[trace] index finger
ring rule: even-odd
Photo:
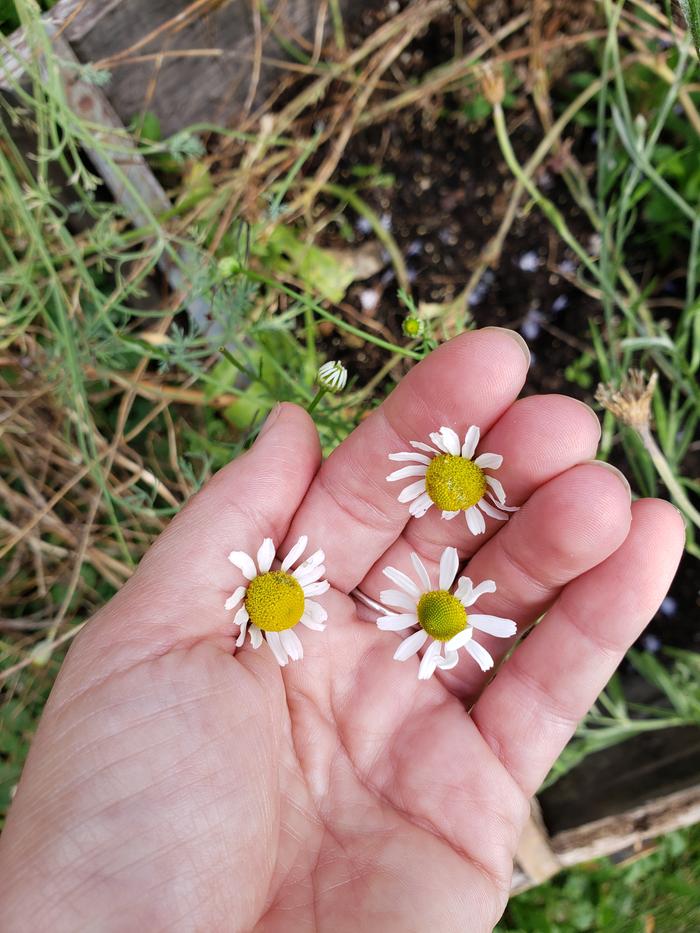
[[[373,564],[396,539],[409,519],[408,505],[397,501],[395,488],[385,480],[390,468],[389,453],[405,450],[412,440],[424,441],[444,424],[463,434],[472,423],[486,431],[516,399],[525,381],[530,357],[526,344],[516,332],[500,328],[487,328],[460,335],[438,348],[412,370],[382,404],[324,461],[293,521],[287,540],[298,538],[301,529],[312,529],[324,548],[329,579],[336,588],[348,592],[359,584]]]

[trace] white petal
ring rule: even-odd
[[[282,645],[279,632],[269,631],[266,634],[266,640],[272,652],[280,666],[285,666],[288,660],[286,652]]]
[[[439,452],[435,448],[423,443],[416,441],[411,441],[410,445],[416,449],[427,453],[436,454]]]
[[[259,571],[261,574],[269,571],[276,553],[274,544],[271,538],[265,538],[257,552],[257,560]]]
[[[421,595],[421,591],[411,579],[404,573],[392,567],[385,567],[382,572],[387,578],[415,599],[419,599]]]
[[[240,551],[232,551],[228,556],[228,560],[240,569],[246,579],[253,580],[257,575],[257,573],[253,559],[247,553]]]
[[[432,506],[433,502],[427,492],[425,492],[414,500],[409,507],[409,513],[415,518],[422,518]]]
[[[238,648],[242,647],[245,641],[247,627],[248,625],[248,620],[246,619],[241,623],[240,631],[235,643]]]
[[[407,461],[416,462],[422,464],[429,465],[431,459],[423,454],[408,451],[408,452],[391,453],[388,458],[393,461]]]
[[[458,515],[460,510],[443,510],[441,517],[447,520],[451,520]]]
[[[292,575],[302,587],[302,588],[322,578],[325,574],[326,570],[325,565],[322,564],[303,571],[299,568],[292,573]]]
[[[456,651],[465,646],[472,638],[473,632],[470,626],[469,626],[462,631],[458,633],[445,644],[446,651]]]
[[[380,601],[385,604],[405,609],[409,611],[416,611],[416,600],[410,597],[402,591],[389,589],[380,592]]]
[[[256,650],[259,649],[262,643],[263,639],[262,633],[258,626],[251,624],[249,628],[250,638],[252,648]]]
[[[418,652],[428,638],[427,632],[421,629],[409,636],[400,643],[393,656],[394,660],[400,661],[404,661],[413,656]]]
[[[504,489],[500,481],[494,477],[490,476],[486,476],[486,481],[491,487],[499,503],[505,503],[506,497]]]
[[[416,476],[425,476],[427,472],[427,467],[419,464],[419,465],[404,467],[393,472],[386,477],[386,481],[393,482],[406,478]]]
[[[303,647],[301,641],[292,629],[281,631],[280,636],[282,646],[292,660],[297,661],[303,659]]]
[[[406,613],[404,614],[388,614],[377,618],[376,623],[378,628],[383,631],[401,631],[413,627],[419,623],[415,613]]]
[[[420,584],[423,588],[424,593],[432,589],[428,572],[420,558],[417,554],[412,552],[411,555],[411,561],[419,579]]]
[[[468,577],[461,577],[458,582],[458,585],[455,594],[456,598],[466,607],[471,606],[476,600],[473,594],[473,587],[471,579]]]
[[[244,606],[239,609],[234,618],[233,623],[235,625],[242,626],[249,621],[249,615],[247,610]]]
[[[427,680],[432,676],[437,666],[442,647],[442,643],[438,641],[433,641],[426,650],[423,656],[419,667],[418,678],[422,680]]]
[[[322,623],[326,621],[328,617],[327,611],[318,603],[310,599],[305,599],[304,614],[310,614],[311,618],[317,623]]]
[[[281,570],[286,572],[296,561],[299,558],[306,548],[308,543],[308,536],[302,535],[292,547],[281,564]]]
[[[447,645],[445,647],[445,657],[440,656],[437,661],[437,667],[443,670],[451,670],[456,666],[459,660],[459,656],[457,651],[449,651]]]
[[[449,590],[453,583],[459,568],[459,560],[456,548],[452,547],[446,547],[443,552],[440,559],[439,586],[440,590]]]
[[[429,435],[431,440],[440,453],[447,453],[441,434],[438,432],[434,432]]]
[[[477,504],[480,509],[487,515],[498,520],[507,521],[509,516],[503,512],[499,511],[499,509],[491,505],[484,496]]]
[[[480,430],[477,425],[472,425],[467,431],[465,435],[465,440],[461,452],[463,457],[470,460],[473,456],[479,441],[480,435]]]
[[[243,598],[246,592],[246,587],[239,586],[226,601],[224,606],[225,610],[229,610],[235,607]]]
[[[448,427],[443,426],[440,430],[440,434],[442,438],[443,444],[448,453],[454,456],[459,456],[461,447],[459,438],[455,431]]]
[[[507,619],[490,615],[469,614],[469,623],[479,630],[496,637],[506,638],[515,635],[517,631],[517,627],[514,621]]]
[[[473,462],[482,469],[498,469],[502,464],[504,458],[500,455],[492,453],[482,453]]]
[[[326,627],[325,622],[315,621],[310,613],[305,610],[301,617],[300,622],[301,624],[310,629],[316,631],[325,631]]]
[[[483,595],[496,592],[497,587],[495,581],[491,580],[484,580],[473,589],[473,598],[472,602],[476,602]]]
[[[398,497],[398,501],[403,503],[408,502],[416,498],[425,492],[426,486],[425,479],[420,480],[410,484],[402,490]]]
[[[321,549],[314,552],[297,567],[295,572],[300,571],[304,572],[305,571],[323,564],[325,559],[325,552]]]
[[[316,596],[321,595],[330,589],[330,583],[327,581],[321,581],[302,586],[305,597]]]
[[[486,494],[489,495],[492,501],[497,508],[502,510],[506,512],[514,512],[518,511],[521,507],[513,506],[509,506],[499,501],[489,492]],[[487,481],[489,478],[487,476]]]
[[[493,659],[487,650],[482,646],[472,639],[465,646],[466,649],[478,664],[481,670],[485,672],[492,668],[494,664]]]
[[[466,512],[466,519],[469,530],[474,535],[478,535],[485,532],[485,522],[483,516],[475,506],[471,506]]]

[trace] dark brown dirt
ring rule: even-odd
[[[501,155],[490,120],[474,121],[463,113],[469,97],[451,94],[426,107],[403,111],[394,118],[353,136],[334,180],[352,187],[358,184],[357,168],[372,166],[395,179],[388,187],[367,187],[362,195],[390,229],[406,260],[415,301],[449,302],[465,287],[485,243],[497,228],[505,210],[512,181]],[[590,322],[601,323],[601,306],[571,283],[578,265],[536,208],[517,217],[498,264],[484,274],[468,308],[474,325],[503,325],[520,331],[527,339],[534,357],[525,392],[563,392],[593,403],[596,367],[582,365],[582,355],[591,350]],[[686,555],[669,595],[638,645],[656,653],[662,645],[700,649],[698,561]],[[397,286],[387,257],[386,268],[372,279],[352,286],[346,304],[363,311],[367,319],[383,326],[388,335],[402,343],[401,322],[405,313],[397,299]],[[404,81],[416,77],[450,59],[454,52],[454,23],[451,16],[433,26],[411,47],[410,57],[401,63]],[[591,226],[574,205],[552,157],[542,168],[537,182],[564,213],[570,228],[583,244],[594,248]],[[520,92],[508,114],[516,156],[524,163],[542,137],[542,128],[529,96]],[[385,353],[365,344],[360,351],[339,336],[330,338],[333,354],[345,359],[360,380],[375,374]],[[674,257],[659,271],[658,257],[642,250],[630,260],[642,279],[646,268],[653,268],[659,279],[657,294],[666,294],[683,284],[671,278]],[[593,169],[596,149],[590,130],[579,126],[568,128],[569,144],[584,170]],[[562,73],[553,89],[554,104],[570,97],[567,75]],[[357,244],[376,236],[361,220],[353,231]],[[512,3],[505,10],[491,9],[490,29],[515,11]],[[569,71],[591,64],[576,53],[568,57]],[[365,35],[376,23],[376,14],[366,14],[361,25]]]

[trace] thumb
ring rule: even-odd
[[[111,669],[122,669],[143,659],[159,655],[179,644],[190,644],[228,632],[232,615],[224,610],[225,599],[243,581],[239,571],[226,560],[230,550],[242,550],[254,556],[266,536],[279,547],[317,469],[321,458],[318,435],[313,421],[304,410],[287,402],[273,409],[252,448],[219,471],[179,513],[152,546],[127,584],[94,618],[77,639],[70,656],[80,651],[83,669],[89,655],[103,668],[108,657]],[[321,546],[309,531],[312,550]]]

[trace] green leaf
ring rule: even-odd
[[[352,281],[366,279],[381,267],[367,250],[328,250],[301,241],[292,227],[280,225],[272,233],[266,245],[267,259],[275,258],[280,271],[293,273],[301,280],[311,294],[317,294],[336,305],[342,300]]]

